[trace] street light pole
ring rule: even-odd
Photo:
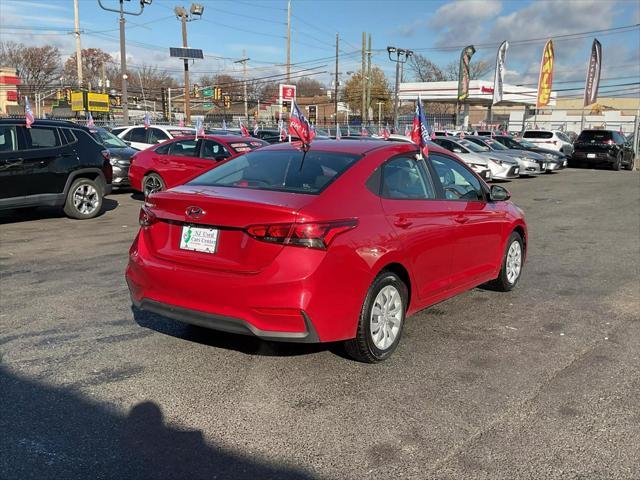
[[[190,8],[189,13],[184,7],[175,7],[174,11],[177,17],[181,20],[183,47],[188,49],[186,22],[200,19],[204,10],[204,5],[193,3]],[[188,59],[184,58],[184,90],[185,112],[185,123],[189,125],[191,121],[189,81],[189,68]]]
[[[390,61],[396,62],[396,69],[395,88],[393,110],[393,119],[395,132],[397,132],[398,128],[399,86],[400,80],[400,65],[406,63],[413,54],[413,51],[390,46],[388,46],[387,49]],[[391,57],[395,54],[395,58]]]
[[[249,122],[248,109],[247,82],[247,63],[250,59],[246,56],[246,52],[244,49],[242,53],[243,54],[243,58],[234,62],[235,63],[243,63],[243,79],[244,101],[244,111],[245,121],[248,125]]]
[[[147,5],[151,5],[152,0],[140,0],[140,9],[138,12],[128,11],[125,10],[123,5],[125,0],[119,0],[119,9],[114,9],[103,6],[102,0],[98,0],[99,6],[104,10],[119,13],[120,17],[119,23],[120,31],[121,82],[121,92],[122,94],[121,103],[123,111],[123,121],[126,126],[129,122],[128,101],[127,81],[128,77],[126,71],[126,57],[125,34],[125,14],[138,16],[142,14],[145,6]]]

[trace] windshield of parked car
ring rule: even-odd
[[[359,156],[350,154],[309,150],[305,155],[301,150],[295,150],[258,150],[239,156],[220,166],[192,180],[188,185],[236,187],[299,193],[318,194],[340,175],[358,160]]]
[[[118,137],[109,132],[103,128],[99,128],[95,129],[90,129],[92,135],[95,139],[106,147],[111,148],[125,148],[129,146],[126,143]]]
[[[494,150],[508,150],[508,148],[503,145],[499,142],[493,139],[489,138],[488,138],[484,141]]]
[[[581,132],[576,141],[582,143],[603,143],[607,141],[612,140],[612,132],[608,131],[596,130],[586,130]]]
[[[471,151],[476,153],[490,151],[489,147],[479,145],[469,140],[461,139],[457,141],[459,142],[458,143],[466,148]]]

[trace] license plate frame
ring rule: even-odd
[[[220,230],[216,228],[191,225],[183,225],[181,231],[179,248],[180,250],[200,252],[200,253],[215,254],[219,245]]]
[[[597,154],[595,153],[588,153],[587,156],[587,158],[597,158]]]

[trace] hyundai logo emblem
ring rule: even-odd
[[[195,219],[202,217],[205,213],[200,207],[196,206],[191,206],[187,208],[185,212],[188,217]]]

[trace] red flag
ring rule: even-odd
[[[239,123],[240,127],[241,135],[245,137],[249,137],[251,136],[248,130],[245,125],[241,122]]]
[[[414,115],[412,128],[410,137],[412,141],[420,147],[422,153],[426,156],[428,156],[428,145],[427,143],[429,139],[427,122],[422,107],[422,102],[420,96],[418,96]]]

